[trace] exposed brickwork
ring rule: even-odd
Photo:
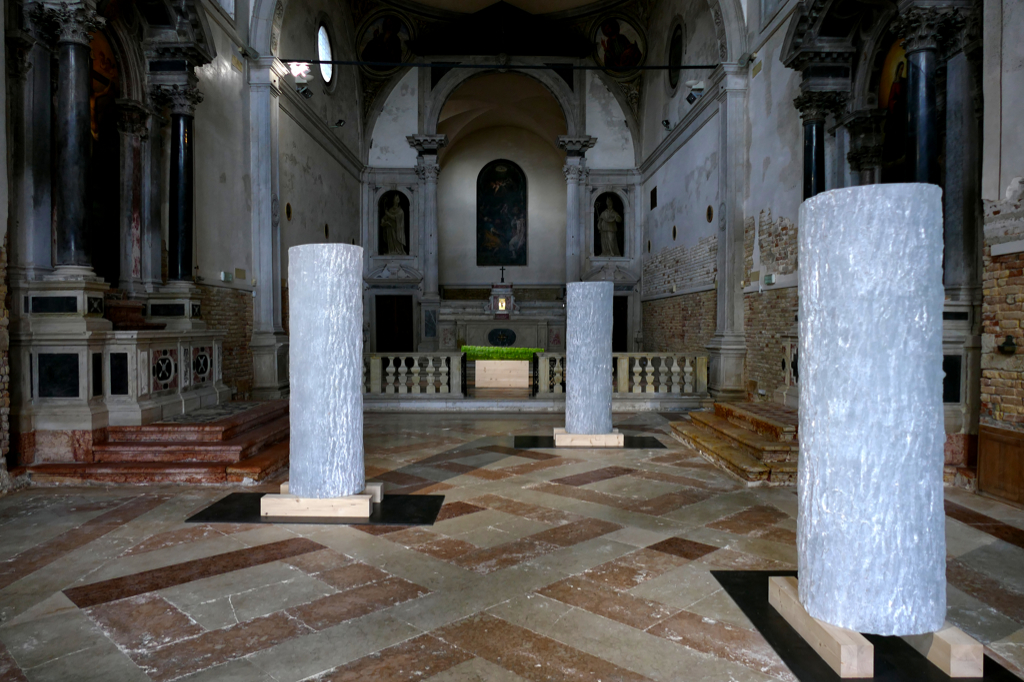
[[[744,275],[742,285],[745,289],[751,282],[751,274],[753,267],[754,244],[756,231],[754,217],[747,217],[744,222]]]
[[[237,400],[249,399],[253,382],[253,361],[250,346],[253,330],[253,306],[251,293],[227,288],[199,285],[202,292],[201,304],[203,317],[210,329],[226,333],[223,345],[222,369],[224,383],[232,389],[233,398]]]
[[[783,367],[784,352],[782,336],[792,329],[797,311],[798,299],[796,286],[791,288],[766,290],[761,293],[749,293],[744,296],[744,323],[747,348],[746,375],[748,385],[752,388],[749,397],[754,400],[773,400],[773,392],[783,384],[785,375]],[[759,394],[760,390],[766,391],[764,395]]]
[[[656,295],[673,293],[673,285],[680,291],[713,283],[717,272],[717,237],[713,235],[701,239],[696,246],[688,248],[682,246],[667,248],[653,255],[645,257],[643,268],[644,295]]]
[[[789,274],[797,271],[797,232],[796,225],[790,220],[782,216],[773,221],[770,209],[761,210],[758,220],[758,241],[760,249],[760,261],[763,274]]]
[[[983,259],[983,276],[981,384],[981,424],[1024,432],[1024,330],[1021,325],[1024,318],[1024,253],[1013,253],[992,257],[991,250],[993,245],[1024,239],[1024,198],[1018,194],[1000,202],[985,202],[985,243]],[[1000,353],[996,347],[1005,342],[1007,336],[1011,336],[1020,350],[1012,355]]]
[[[645,302],[642,304],[643,344],[645,352],[670,352],[703,353],[716,328],[716,290],[701,292]]]

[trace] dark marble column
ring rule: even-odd
[[[803,121],[804,157],[803,196],[805,200],[825,190],[825,122],[828,114],[841,110],[846,98],[846,93],[833,91],[810,91],[802,94],[794,99],[794,104],[800,112]]]
[[[54,261],[57,266],[77,266],[91,268],[92,264],[86,221],[87,171],[90,149],[90,84],[91,62],[90,51],[91,33],[99,29],[103,22],[93,9],[83,5],[71,6],[64,4],[57,8],[45,8],[41,14],[52,23],[58,33],[55,128],[54,198],[56,219],[56,250]]]
[[[939,133],[938,106],[936,98],[936,73],[938,66],[938,49],[944,35],[962,20],[953,8],[913,7],[897,18],[894,26],[897,33],[902,38],[908,61],[907,97],[908,113],[907,138],[907,167],[910,181],[940,184],[940,173],[938,161],[939,150]]]
[[[172,85],[161,87],[155,97],[158,101],[162,100],[169,105],[171,116],[171,142],[169,187],[168,278],[175,281],[192,281],[193,271],[194,141],[193,127],[195,108],[204,98],[196,87]]]

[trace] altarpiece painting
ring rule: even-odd
[[[486,164],[480,172],[477,179],[477,266],[526,266],[528,245],[527,218],[527,181],[524,171],[514,162],[499,158]]]

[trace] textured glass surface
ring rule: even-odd
[[[290,493],[299,497],[332,498],[361,492],[365,486],[362,402],[363,307],[362,300],[362,247],[341,244],[313,244],[289,248],[288,278],[290,318]]]
[[[942,403],[942,265],[943,231],[940,188],[924,184],[885,184],[829,191],[806,201],[800,208],[799,237],[800,441],[798,539],[799,588],[801,601],[812,616],[838,626],[862,632],[892,635],[918,634],[940,630],[946,613],[945,546],[942,475],[944,439]]]
[[[612,332],[614,284],[610,282],[581,282],[567,284],[566,432],[572,434],[609,434],[612,429]]]
[[[330,61],[333,59],[330,39],[326,27],[322,25],[320,25],[317,36],[318,60],[322,61]],[[321,63],[319,66],[323,79],[326,83],[330,83],[332,78],[333,70],[333,65]]]

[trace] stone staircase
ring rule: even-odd
[[[177,420],[140,426],[108,427],[106,441],[94,445],[90,462],[36,464],[19,468],[36,482],[64,483],[86,481],[109,483],[222,483],[260,481],[288,465],[289,407],[287,400],[258,403],[217,418],[217,410],[200,410],[191,421],[188,414]],[[230,403],[219,407],[231,412]]]
[[[797,410],[774,403],[715,403],[713,411],[689,412],[687,421],[671,422],[672,436],[698,451],[713,462],[752,484],[771,485],[790,485],[796,482],[798,451]]]

